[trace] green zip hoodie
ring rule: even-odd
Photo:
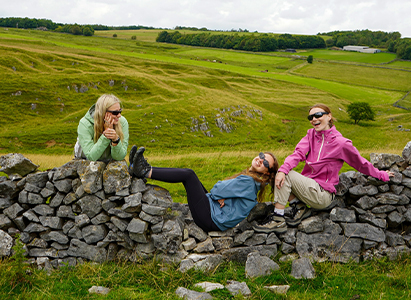
[[[128,125],[127,119],[121,116],[119,120],[121,124],[124,137],[116,146],[111,146],[111,140],[107,138],[102,134],[96,143],[94,143],[94,116],[95,106],[94,104],[80,121],[78,127],[78,141],[82,149],[81,157],[94,161],[104,161],[106,162],[112,159],[119,161],[124,159],[127,153],[128,142],[129,138]]]

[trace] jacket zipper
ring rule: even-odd
[[[322,150],[322,148],[324,144],[324,134],[322,134],[322,142],[319,152],[317,160],[317,163],[319,161],[321,152]]]

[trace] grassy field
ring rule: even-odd
[[[234,263],[224,263],[211,273],[203,273],[192,269],[185,273],[179,273],[177,265],[164,265],[154,260],[150,261],[133,263],[114,262],[101,264],[85,263],[74,268],[64,267],[49,274],[44,271],[32,269],[32,275],[23,277],[19,282],[15,274],[15,265],[8,260],[0,261],[0,299],[7,299],[154,299],[180,299],[175,293],[176,289],[181,286],[193,290],[202,291],[193,286],[197,283],[206,281],[226,285],[228,280],[235,280],[241,282],[245,282],[252,292],[252,296],[247,298],[240,295],[232,296],[227,289],[217,290],[210,292],[214,299],[248,299],[252,300],[285,299],[300,300],[323,299],[410,299],[411,278],[410,257],[404,257],[396,261],[381,260],[358,263],[338,264],[325,262],[313,264],[317,274],[315,279],[294,279],[291,275],[291,262],[285,263],[279,262],[280,270],[274,272],[270,275],[253,279],[246,278],[244,266]],[[263,287],[273,285],[291,285],[287,295],[275,295]],[[92,285],[108,287],[112,290],[107,296],[88,294],[88,290]]]

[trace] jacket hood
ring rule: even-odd
[[[95,108],[95,104],[93,104],[90,108],[85,115],[85,119],[90,122],[90,123],[94,125],[94,116]]]

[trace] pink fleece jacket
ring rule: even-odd
[[[293,154],[292,154],[285,159],[284,164],[280,167],[279,171],[288,174],[288,172],[298,165],[299,161],[306,161],[305,165],[301,174],[305,176],[313,179],[324,189],[332,193],[336,193],[335,185],[339,184],[339,172],[344,162],[345,162],[363,174],[371,176],[383,181],[389,181],[389,176],[385,171],[381,171],[376,168],[367,160],[362,157],[357,149],[353,146],[351,141],[343,137],[340,132],[339,133],[334,126],[330,129],[324,131],[316,132],[314,128],[308,130],[306,135],[297,145]]]

